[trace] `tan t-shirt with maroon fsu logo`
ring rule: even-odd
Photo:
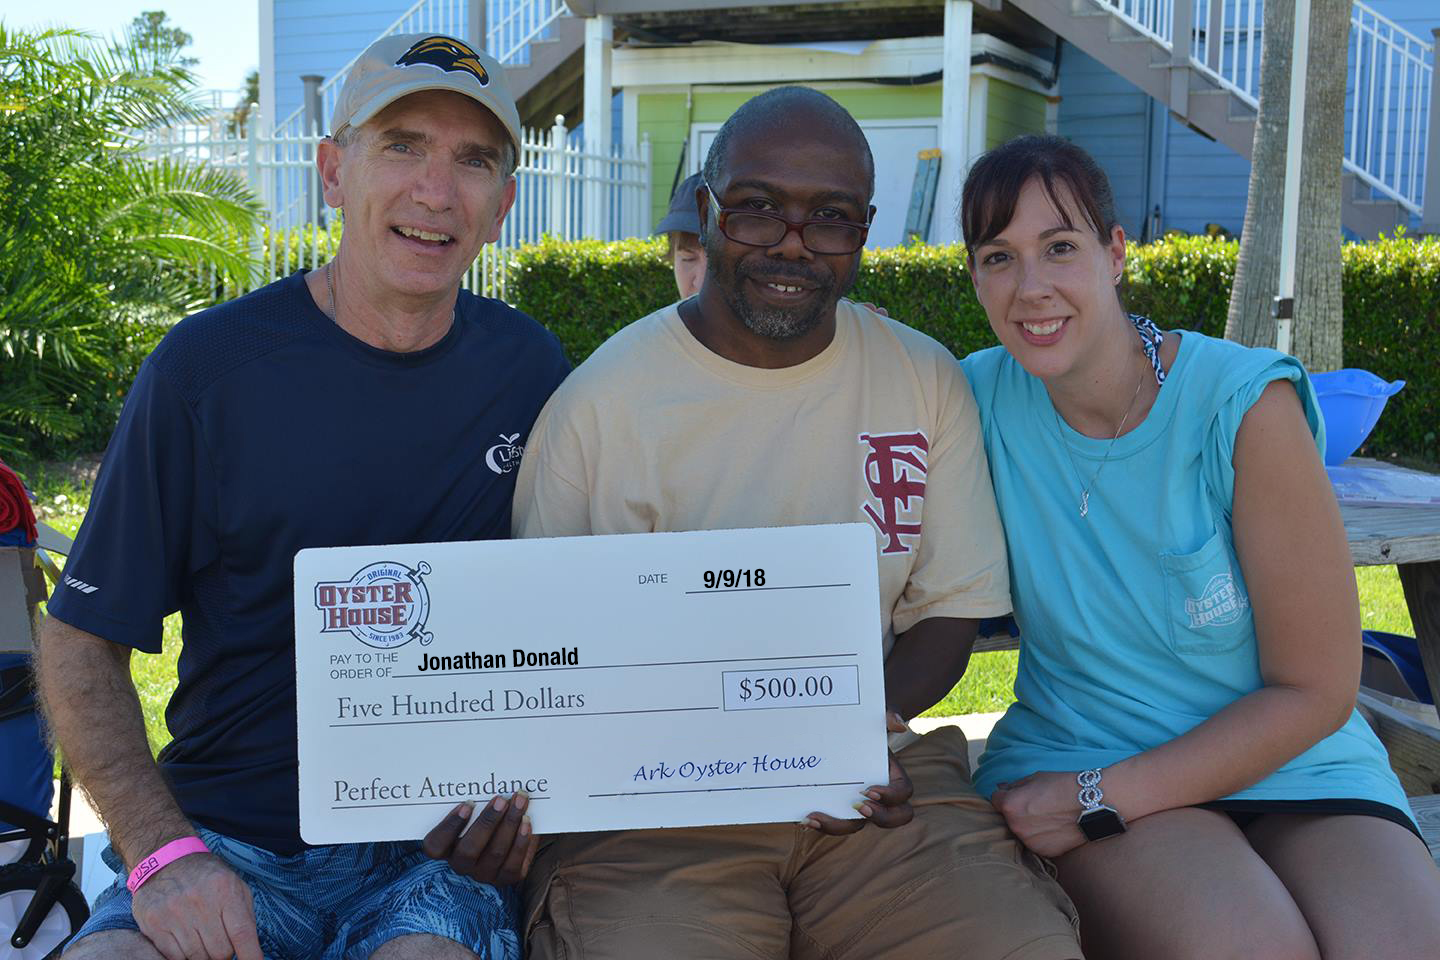
[[[612,337],[564,382],[540,414],[524,451],[514,500],[513,531],[518,538],[757,527],[861,521],[873,527],[879,562],[884,651],[888,655],[895,635],[930,617],[986,618],[1010,612],[1007,557],[972,394],[956,361],[944,347],[917,331],[844,300],[838,305],[836,337],[822,353],[800,365],[773,371],[736,364],[713,353],[690,335],[674,305],[643,318]]]

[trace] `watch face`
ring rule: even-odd
[[[1104,839],[1125,832],[1126,828],[1124,821],[1114,809],[1103,804],[1083,813],[1078,820],[1078,825],[1088,840],[1093,841]]]

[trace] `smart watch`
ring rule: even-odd
[[[1076,822],[1088,841],[1097,841],[1123,833],[1127,829],[1124,820],[1115,809],[1103,803],[1104,794],[1099,785],[1102,777],[1101,770],[1097,768],[1079,772],[1076,777],[1077,783],[1080,787],[1078,798],[1082,811]]]

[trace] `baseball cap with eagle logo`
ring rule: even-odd
[[[351,126],[360,127],[394,101],[413,93],[428,90],[448,90],[468,96],[493,113],[507,131],[519,155],[521,137],[518,111],[498,61],[458,39],[443,35],[407,34],[384,37],[365,50],[351,67],[337,99],[331,122],[332,136]]]
[[[397,65],[411,65],[419,63],[427,63],[448,71],[465,71],[471,73],[483,87],[489,83],[488,73],[475,52],[465,44],[447,37],[434,36],[419,41],[409,48],[397,61]]]

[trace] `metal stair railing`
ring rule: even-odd
[[[530,45],[537,40],[545,38],[552,23],[569,12],[563,0],[490,0],[487,19],[486,50],[505,66],[521,66],[529,63]]]
[[[1195,0],[1194,24],[1195,29],[1191,54],[1193,65],[1212,80],[1238,96],[1252,107],[1258,106],[1263,22],[1263,0]]]
[[[1352,6],[1347,71],[1344,168],[1371,188],[1415,214],[1421,214],[1425,186],[1423,151],[1433,114],[1431,100],[1436,53],[1433,43],[1412,34],[1358,0]],[[1264,0],[1079,0],[1073,10],[1087,5],[1103,9],[1168,51],[1173,51],[1174,3],[1192,3],[1189,67],[1252,107],[1258,107]]]
[[[1090,0],[1096,4],[1105,8],[1136,30],[1170,49],[1173,24],[1173,0]]]
[[[1435,122],[1432,94],[1436,52],[1432,44],[1414,36],[1368,7],[1356,2],[1352,11],[1347,98],[1346,164],[1366,183],[1392,197],[1414,213],[1421,213],[1425,171],[1421,152],[1428,133],[1428,124]]]

